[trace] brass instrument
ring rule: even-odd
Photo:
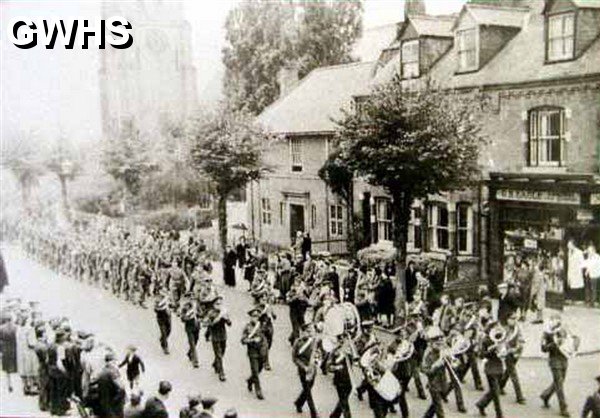
[[[409,359],[413,356],[414,352],[414,344],[409,340],[402,340],[398,346],[393,356],[393,363],[397,363],[405,361]]]
[[[487,352],[495,350],[500,358],[506,357],[508,353],[506,343],[507,332],[505,328],[497,322],[488,332],[488,336],[493,343],[492,345],[488,347]]]
[[[566,329],[562,327],[558,327],[553,333],[553,340],[556,345],[561,353],[567,358],[572,358],[577,355],[580,343],[580,338],[574,335]]]

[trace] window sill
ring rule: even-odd
[[[573,57],[554,59],[546,59],[544,63],[544,65],[548,65],[564,63],[567,62],[574,61],[578,58],[574,56],[571,56]]]
[[[539,173],[558,174],[562,174],[567,173],[567,167],[563,166],[552,166],[527,166],[522,168],[522,172],[527,173]]]

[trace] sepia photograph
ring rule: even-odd
[[[0,0],[0,418],[326,418],[494,417],[499,418],[600,418],[600,0]]]

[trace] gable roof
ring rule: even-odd
[[[377,59],[381,51],[393,43],[396,38],[400,22],[369,28],[364,30],[362,35],[354,45],[352,51],[352,55],[361,61],[368,62]]]
[[[545,43],[544,20],[541,15],[545,2],[531,2],[533,8],[526,19],[526,23],[523,27],[504,47],[501,52],[496,55],[484,66],[478,72],[455,74],[457,67],[457,58],[456,45],[446,54],[437,63],[430,71],[431,78],[441,86],[451,88],[469,87],[502,84],[509,84],[540,81],[563,78],[569,78],[600,73],[600,40],[596,39],[583,55],[576,60],[554,63],[549,65],[545,63]]]
[[[600,0],[571,0],[574,5],[579,8],[600,8]]]
[[[523,26],[524,18],[527,16],[528,8],[504,7],[468,3],[464,5],[459,16],[454,23],[452,29],[455,29],[465,14],[468,13],[478,25],[513,27],[519,28]]]
[[[407,18],[407,23],[412,25],[419,36],[453,37],[452,28],[456,19],[456,16],[446,16],[444,15],[436,16],[414,15]]]
[[[301,81],[299,85],[287,95],[278,100],[268,107],[258,116],[257,121],[271,132],[296,134],[322,132],[329,132],[335,130],[335,123],[331,120],[341,116],[341,107],[352,105],[352,97],[360,88],[368,83],[374,62],[354,63],[315,69]]]

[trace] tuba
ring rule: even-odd
[[[505,328],[497,322],[488,332],[488,336],[493,343],[489,348],[488,346],[488,351],[496,350],[498,357],[505,357],[508,353],[506,344],[507,332]]]

